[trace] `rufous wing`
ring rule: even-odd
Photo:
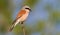
[[[16,18],[18,18],[24,15],[26,12],[25,10],[21,10],[17,15]]]

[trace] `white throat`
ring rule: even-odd
[[[25,11],[29,13],[29,10],[25,9]]]

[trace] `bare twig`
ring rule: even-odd
[[[23,32],[24,35],[26,35],[24,24],[21,24]]]

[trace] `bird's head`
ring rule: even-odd
[[[31,12],[31,8],[29,6],[25,5],[24,5],[22,9],[27,11],[30,12]]]

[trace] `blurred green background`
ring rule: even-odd
[[[0,35],[23,35],[23,33],[20,25],[18,24],[14,29],[12,32],[7,32],[8,29],[16,17],[17,14],[22,7],[23,5],[27,5],[31,7],[32,11],[28,17],[29,18],[25,21],[24,25],[25,23],[26,35],[60,35],[60,0],[0,0]]]

